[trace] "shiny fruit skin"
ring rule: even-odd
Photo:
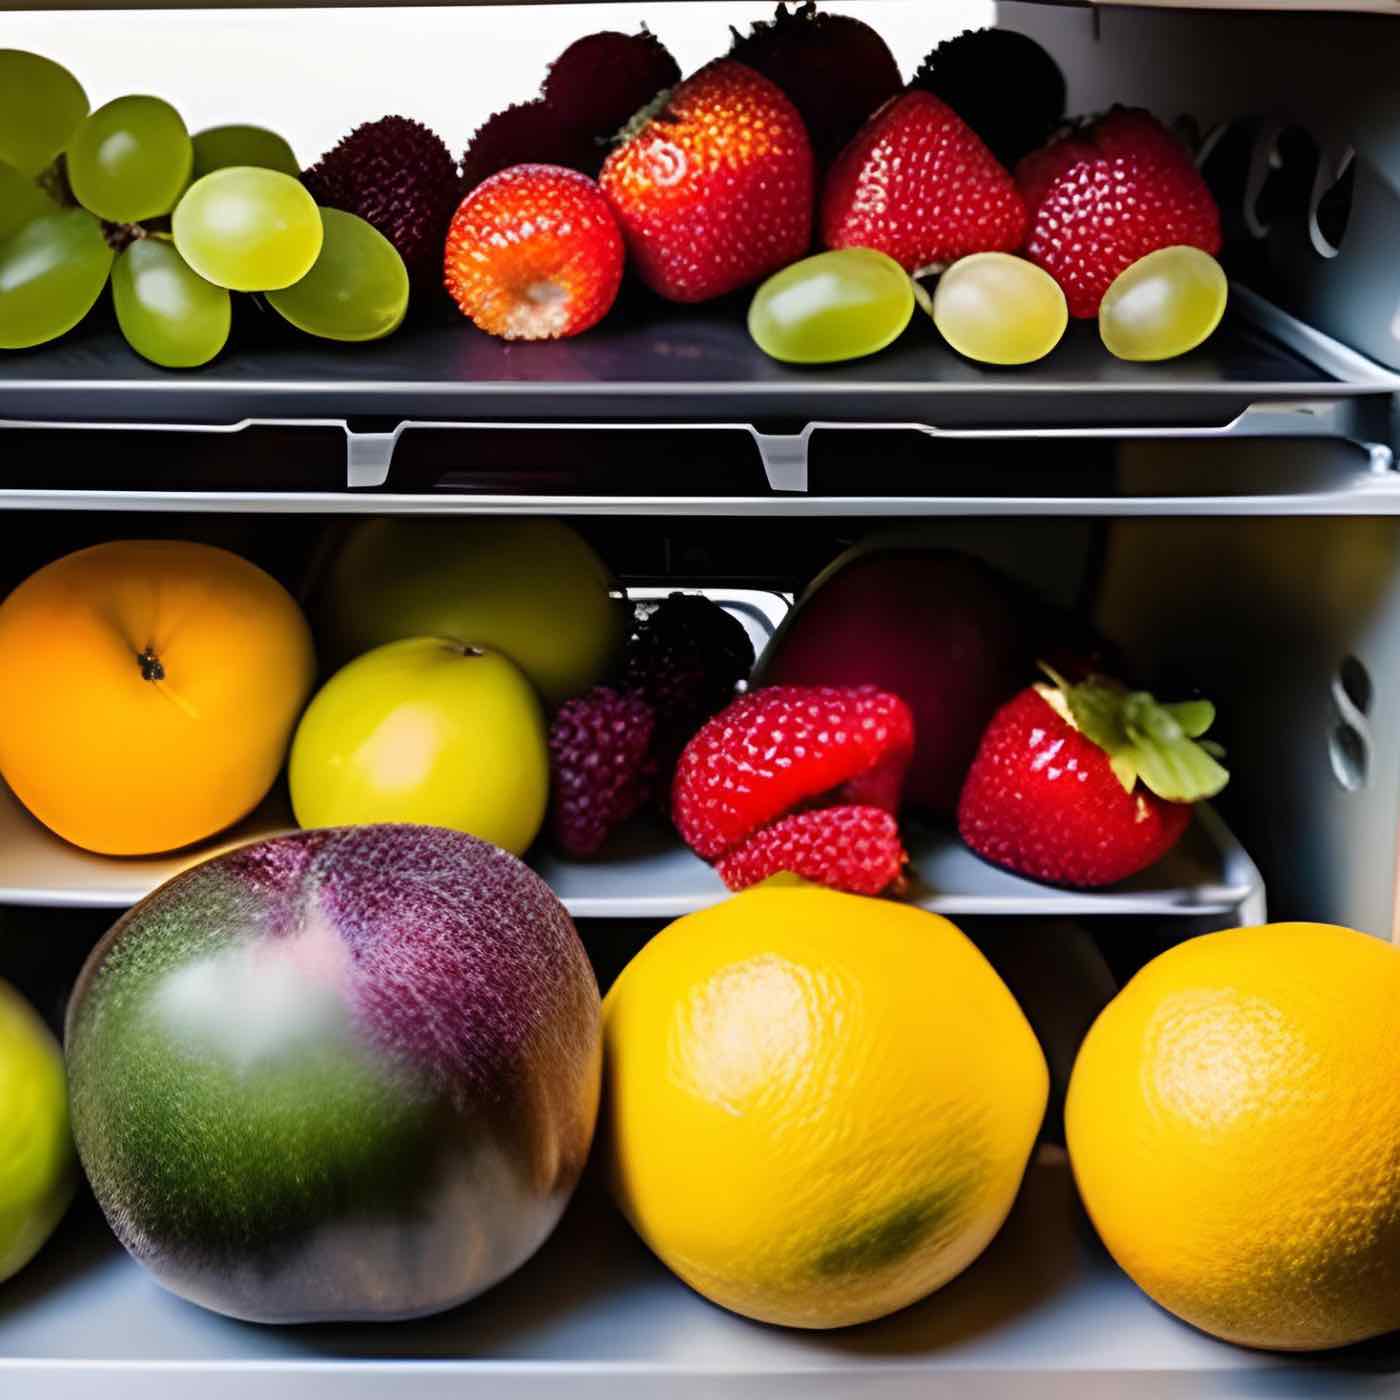
[[[263,128],[247,125],[227,125],[203,130],[192,137],[193,153],[193,179],[198,179],[216,170],[234,166],[253,167],[274,170],[293,177],[299,177],[301,168],[289,143],[277,133]]]
[[[864,357],[885,348],[901,335],[912,316],[914,300],[910,278],[894,260],[875,250],[855,248],[824,252],[802,260],[773,275],[756,291],[748,316],[748,331],[761,350],[776,359],[793,363],[829,363]]]
[[[21,349],[39,345],[65,334],[84,319],[106,287],[114,256],[97,219],[85,209],[68,208],[30,220],[17,234],[0,244],[0,349]]]
[[[520,855],[531,845],[544,820],[549,784],[545,721],[537,695],[526,678],[506,656],[429,636],[388,643],[355,659],[329,679],[306,708],[290,750],[289,779],[294,813],[303,828],[405,821],[460,830]]]
[[[603,1162],[619,1205],[647,1245],[686,1282],[717,1304],[758,1320],[813,1329],[842,1326],[882,1317],[935,1291],[972,1262],[1000,1228],[1017,1193],[1046,1105],[1049,1075],[1038,1042],[1010,993],[973,945],[949,921],[909,906],[807,887],[753,889],[674,923],[653,938],[623,971],[604,1001],[605,1068]]]
[[[445,250],[445,286],[461,311],[482,331],[509,340],[547,340],[571,337],[592,328],[610,312],[620,288],[624,264],[624,241],[610,206],[594,182],[577,171],[554,165],[516,165],[486,179],[464,199],[451,220]]]
[[[927,267],[945,265],[971,253],[1018,248],[1025,232],[1026,210],[1010,176],[976,135],[952,109],[928,92],[913,89],[887,103],[868,120],[834,162],[821,193],[820,239],[827,248],[866,247],[884,251],[911,273]]]
[[[1245,1346],[1289,1350],[1339,1347],[1400,1328],[1400,1042],[1394,1033],[1400,998],[1400,950],[1384,941],[1332,925],[1277,924],[1210,934],[1184,942],[1146,965],[1099,1016],[1079,1052],[1068,1091],[1065,1128],[1074,1174],[1089,1215],[1114,1259],[1155,1301],[1200,1329]]]
[[[321,251],[323,236],[322,218],[314,200],[298,180],[276,171],[237,166],[220,169],[192,183],[175,209],[172,226],[175,245],[192,268],[211,283],[237,291],[272,291],[293,285],[310,271]]]
[[[281,769],[295,721],[311,689],[315,665],[309,628],[295,602],[273,578],[235,554],[209,546],[176,541],[120,541],[69,554],[28,577],[0,606],[0,647],[8,660],[0,675],[0,772],[29,811],[59,835],[85,849],[111,855],[140,855],[172,850],[213,835],[244,816],[263,799]]]
[[[173,245],[160,239],[148,238],[131,243],[117,258],[112,274],[112,295],[119,325],[130,347],[154,363],[169,368],[187,368],[205,364],[219,354],[229,338],[232,314],[229,291],[212,285],[189,268]]]
[[[0,981],[0,1284],[21,1269],[45,1243],[68,1207],[77,1183],[77,1163],[70,1132],[67,1092],[62,1050],[36,1013],[10,985]]]
[[[1137,361],[1159,361],[1185,354],[1206,341],[1222,320],[1228,298],[1228,281],[1217,260],[1197,248],[1181,245],[1156,250],[1127,267],[1110,285],[1099,307],[1099,330],[1105,347],[1118,358]]]
[[[89,112],[89,103],[83,88],[69,71],[46,57],[20,50],[0,48],[0,160],[31,177],[42,172],[68,144],[75,130]]]
[[[183,121],[172,106],[156,97],[136,95],[118,98],[91,113],[76,130],[66,152],[66,171],[77,202],[102,219],[119,223],[133,223],[170,213],[189,181],[193,162],[192,145]]]
[[[660,296],[681,303],[703,302],[744,287],[802,257],[810,248],[815,174],[811,144],[796,108],[776,85],[742,64],[723,59],[712,63],[674,89],[664,107],[610,154],[598,179],[622,226],[632,264],[644,283]]]
[[[267,303],[290,323],[308,334],[344,342],[362,342],[381,339],[400,327],[409,307],[409,278],[402,259],[392,244],[367,222],[352,214],[321,208],[324,238],[318,258],[308,273],[290,288],[267,292]]]
[[[0,245],[37,217],[58,212],[59,207],[47,193],[34,180],[7,163],[0,161]]]
[[[1060,342],[1069,321],[1065,296],[1053,278],[1036,265],[1007,253],[989,252],[962,258],[940,276],[933,298],[933,322],[954,350],[972,360],[997,365],[1021,365],[1043,358]]]
[[[546,519],[467,519],[422,521],[387,518],[363,522],[351,532],[337,555],[321,595],[321,632],[329,660],[337,665],[385,642],[411,636],[441,636],[505,653],[527,674],[550,709],[586,691],[609,674],[623,646],[624,610],[609,596],[613,583],[605,564],[583,538],[563,523]]]
[[[510,1273],[535,1251],[559,1220],[585,1164],[596,1116],[601,1071],[598,985],[569,916],[543,881],[513,856],[459,833],[410,825],[296,833],[239,848],[173,878],[124,917],[89,956],[69,1004],[66,1039],[75,1141],[95,1196],[120,1240],[161,1285],[206,1308],[257,1322],[382,1321],[440,1311],[472,1298]]]

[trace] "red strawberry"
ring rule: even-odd
[[[871,806],[838,806],[793,814],[759,830],[755,835],[716,862],[716,869],[729,889],[738,891],[784,871],[852,893],[878,895],[898,881],[907,858],[900,841],[896,819],[887,812]]]
[[[449,229],[445,259],[445,285],[461,309],[481,330],[508,339],[552,339],[575,335],[595,325],[611,309],[620,285],[624,260],[623,241],[609,207],[594,182],[575,171],[547,165],[521,165],[484,180],[460,205]]]
[[[723,60],[708,65],[639,119],[639,129],[610,154],[598,178],[621,223],[638,274],[653,291],[673,301],[698,303],[746,286],[807,253],[810,241],[814,177],[811,145],[797,110],[777,86],[742,64]]]
[[[904,859],[895,825],[875,822],[874,813],[895,811],[913,747],[913,724],[909,709],[898,697],[871,687],[773,686],[741,696],[703,726],[687,746],[677,766],[672,795],[672,813],[681,836],[702,857],[717,862],[722,877],[750,883],[784,868],[837,887],[876,893],[894,880]],[[865,844],[857,850],[848,841],[857,837]],[[876,891],[869,885],[884,872]]]
[[[1196,742],[1214,720],[1214,707],[1202,700],[1162,706],[1144,692],[1130,692],[1115,681],[1096,676],[1080,684],[1037,685],[1020,693],[998,712],[986,731],[963,788],[958,811],[959,832],[970,847],[987,860],[1036,880],[1090,888],[1115,883],[1150,866],[1174,846],[1190,821],[1191,803],[1221,791],[1229,777],[1214,757],[1216,745]]]
[[[968,254],[984,251],[1010,251],[1019,247],[1026,231],[1026,213],[1012,178],[969,126],[944,102],[924,90],[911,90],[879,109],[838,157],[827,179],[821,210],[821,237],[827,248],[868,247],[885,252],[910,271],[948,264]]]
[[[1222,243],[1219,209],[1183,144],[1145,110],[1116,108],[1096,121],[1055,139],[1017,164],[1016,180],[1029,212],[1030,227],[1025,254],[1049,272],[1065,292],[1071,316],[1094,317],[1105,291],[1120,272],[1148,253],[1172,245],[1191,245],[1215,255]]]
[[[793,102],[807,127],[818,163],[827,166],[873,112],[903,88],[899,67],[884,39],[865,22],[852,16],[817,10],[814,0],[806,0],[791,12],[780,2],[772,20],[756,22],[744,36],[736,32],[728,57],[749,66],[778,85]]]

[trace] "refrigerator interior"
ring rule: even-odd
[[[1393,939],[1400,839],[1400,433],[1400,276],[1392,250],[1400,207],[1400,37],[1395,16],[853,0],[843,6],[882,27],[906,71],[937,39],[991,19],[1037,36],[1065,68],[1073,111],[1130,99],[1171,118],[1186,112],[1240,167],[1234,220],[1256,231],[1227,322],[1208,350],[1173,365],[1111,364],[1083,325],[1045,363],[1014,374],[976,369],[937,349],[931,331],[870,363],[802,374],[770,365],[751,349],[733,307],[681,316],[640,304],[591,337],[524,356],[448,322],[354,353],[271,337],[187,377],[146,367],[102,321],[36,353],[0,358],[0,593],[50,558],[101,539],[162,536],[209,540],[248,555],[304,594],[329,537],[363,514],[536,513],[566,517],[590,538],[636,598],[702,588],[731,609],[761,646],[806,583],[849,544],[890,534],[974,552],[1098,623],[1161,694],[1207,693],[1218,705],[1233,783],[1177,853],[1120,889],[1080,896],[994,872],[935,827],[915,837],[916,900],[955,918],[1003,972],[1043,1039],[1054,1081],[1043,1141],[1010,1221],[984,1257],[945,1290],[886,1321],[828,1335],[766,1328],[705,1304],[647,1254],[591,1178],[544,1250],[506,1283],[465,1309],[397,1326],[258,1328],[209,1314],[160,1291],[118,1247],[89,1199],[80,1199],[49,1248],[0,1291],[0,1392],[8,1397],[223,1396],[592,1397],[993,1397],[1358,1396],[1396,1393],[1400,1356],[1392,1339],[1319,1358],[1251,1352],[1214,1341],[1157,1309],[1110,1261],[1082,1213],[1065,1160],[1057,1111],[1078,1039],[1115,988],[1154,953],[1191,934],[1271,918],[1327,919]],[[35,48],[91,73],[95,102],[133,87],[168,93],[192,121],[260,120],[284,128],[307,158],[379,107],[415,114],[462,139],[578,33],[634,25],[642,5],[190,12],[17,10],[0,17],[0,45]],[[0,968],[55,1024],[84,954],[124,908],[189,859],[118,861],[83,854],[44,831],[7,794],[0,798]],[[659,825],[642,826],[595,866],[535,857],[576,917],[603,986],[668,919],[723,897],[717,878]],[[769,12],[767,3],[674,3],[644,9],[687,68],[706,59],[722,27]],[[1254,204],[1269,174],[1302,148],[1306,197],[1263,228]],[[1341,179],[1353,192],[1340,248],[1321,238],[1317,208]],[[277,795],[228,841],[286,827],[286,801]]]

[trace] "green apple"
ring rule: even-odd
[[[77,1176],[77,1161],[70,1133],[66,1077],[61,1050],[46,1026],[19,994],[7,984],[0,981],[0,1282],[14,1274],[34,1256],[59,1222],[74,1194]]]
[[[304,713],[291,747],[289,777],[293,811],[303,828],[405,821],[465,831],[518,855],[527,850],[542,824],[548,799],[549,769],[545,720],[538,696],[522,671],[503,654],[441,637],[415,637],[376,647],[342,668],[320,689]]]
[[[527,674],[551,709],[602,681],[616,663],[624,637],[624,609],[612,595],[613,581],[603,561],[572,528],[550,519],[481,517],[444,520],[373,519],[354,527],[334,558],[314,608],[326,656],[336,665],[386,642],[410,636],[441,636],[505,653]]]

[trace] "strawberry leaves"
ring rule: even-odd
[[[1215,707],[1203,699],[1163,705],[1147,692],[1129,690],[1114,680],[1096,675],[1073,685],[1044,667],[1054,684],[1036,685],[1036,690],[1058,715],[1108,755],[1112,771],[1125,791],[1131,792],[1139,781],[1153,794],[1167,801],[1190,803],[1216,796],[1228,783],[1229,774],[1218,760],[1224,753],[1218,744],[1201,738],[1215,721]]]

